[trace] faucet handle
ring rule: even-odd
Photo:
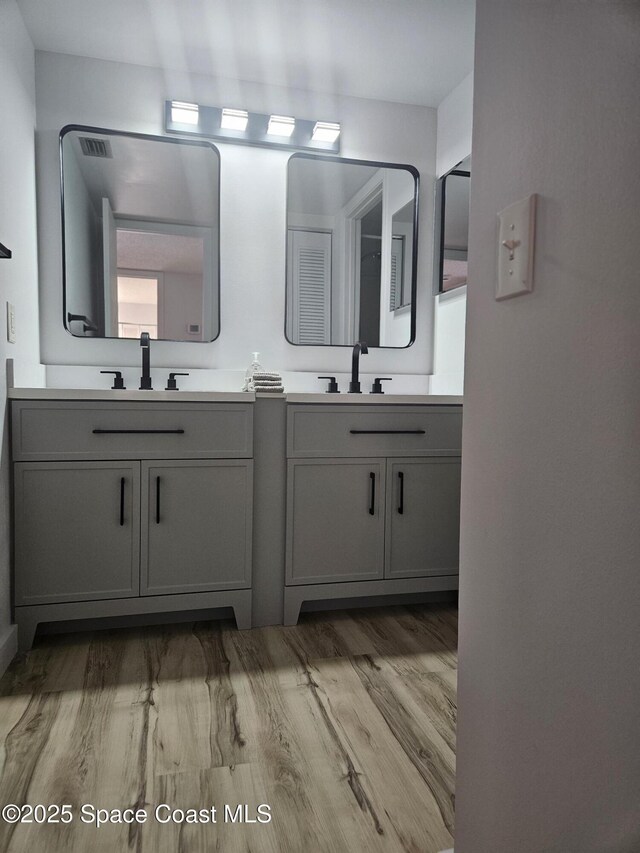
[[[101,370],[100,373],[103,374],[113,374],[114,376],[113,384],[111,390],[125,390],[125,387],[121,371]]]
[[[317,379],[325,379],[329,380],[329,381],[326,393],[340,393],[339,390],[337,381],[335,376],[318,376]]]
[[[370,393],[375,394],[383,394],[385,393],[382,388],[382,381],[392,381],[392,377],[377,377],[375,379]]]
[[[175,377],[180,376],[187,376],[190,374],[187,372],[170,372],[165,390],[178,390],[177,381]]]

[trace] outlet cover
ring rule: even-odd
[[[498,276],[495,300],[502,300],[526,293],[531,292],[533,288],[533,269],[535,226],[536,194],[533,194],[507,207],[498,214],[499,224],[498,251]]]

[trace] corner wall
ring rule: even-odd
[[[44,372],[39,362],[38,288],[34,144],[35,110],[34,49],[14,0],[4,0],[0,5],[0,79],[2,83],[2,110],[7,119],[0,137],[0,241],[12,250],[13,258],[0,260],[0,431],[1,458],[0,463],[0,674],[15,652],[15,633],[11,627],[10,602],[9,450],[6,411],[6,358],[14,358],[16,382],[26,385],[43,385]],[[17,342],[9,345],[6,339],[6,301],[15,305]]]
[[[638,82],[640,78],[640,6],[634,2],[528,3],[478,0],[475,82],[468,314],[463,440],[458,763],[456,853],[627,853],[640,850],[640,669],[637,662],[640,613],[640,335],[640,275],[638,263],[640,195]],[[539,193],[533,294],[496,303],[497,211],[532,192]]]
[[[430,384],[430,393],[463,395],[464,387],[464,368],[467,286],[447,293],[437,293],[439,285],[436,278],[434,282],[434,352],[433,373]],[[437,137],[436,174],[439,179],[472,153],[473,72],[471,73],[440,103],[437,113]],[[434,269],[434,278],[439,274]],[[433,251],[440,251],[437,245]]]

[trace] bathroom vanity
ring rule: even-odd
[[[15,534],[15,612],[22,648],[29,648],[38,623],[81,618],[233,607],[239,629],[251,626],[252,517],[253,507],[253,407],[246,394],[187,395],[180,402],[168,401],[169,393],[112,392],[115,398],[87,399],[84,391],[72,399],[13,400],[12,428]]]
[[[302,601],[338,599],[371,595],[448,590],[457,588],[460,496],[461,406],[418,405],[409,397],[386,397],[343,394],[339,403],[328,402],[331,395],[289,395],[287,419],[287,495],[285,624],[296,624]]]
[[[296,623],[303,602],[457,589],[462,406],[460,398],[353,394],[292,394],[264,399],[247,393],[217,393],[12,389],[11,397],[15,538],[15,613],[21,649],[29,648],[39,622],[232,608],[239,628],[276,622]],[[260,589],[260,600],[251,612],[254,589]]]

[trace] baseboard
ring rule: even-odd
[[[6,631],[0,640],[0,677],[2,676],[17,653],[18,648],[17,641],[17,625],[13,624]]]

